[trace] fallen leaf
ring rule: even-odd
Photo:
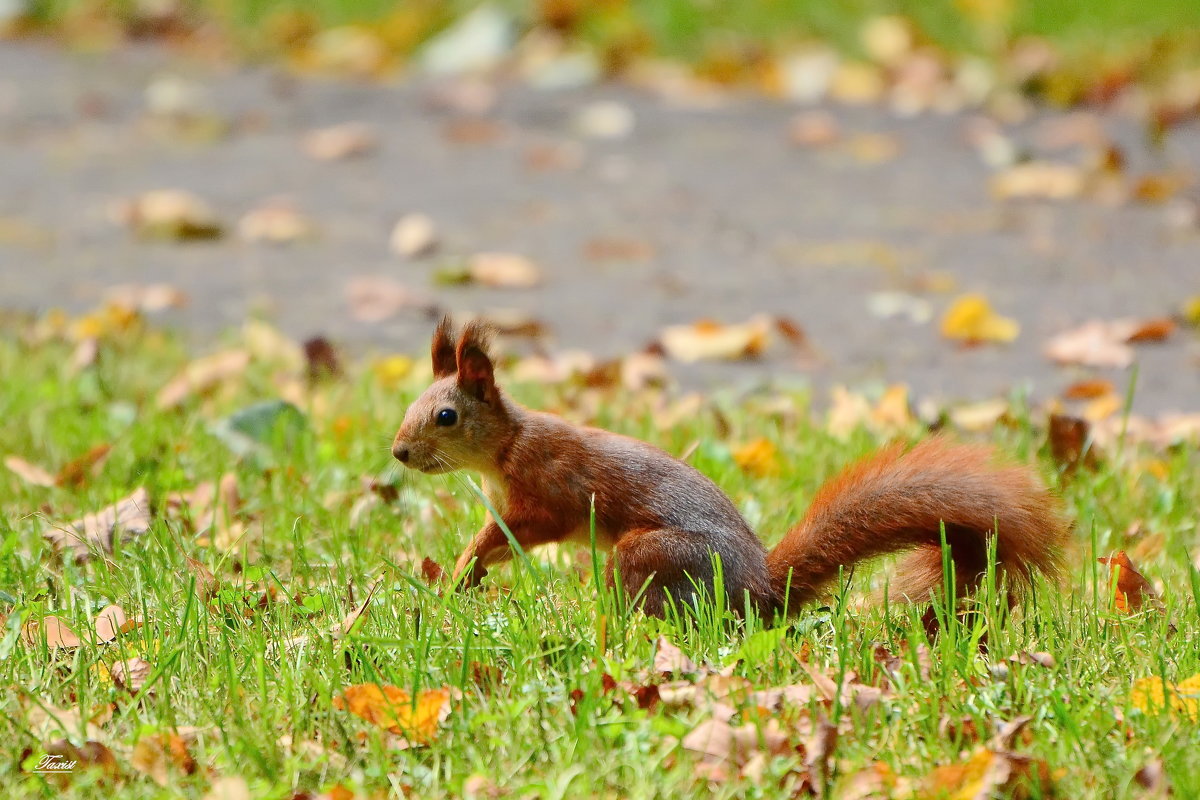
[[[700,671],[700,667],[683,653],[678,647],[664,637],[657,639],[653,670],[658,673],[679,675],[696,673]]]
[[[270,244],[289,244],[311,238],[315,232],[315,227],[311,220],[304,216],[289,202],[283,199],[274,199],[246,213],[239,222],[238,229],[242,238],[252,242],[262,242]]]
[[[1019,333],[1019,324],[1014,320],[997,314],[982,294],[965,294],[956,299],[943,315],[940,329],[943,336],[949,339],[963,341],[968,343],[995,342],[1007,343],[1015,340]]]
[[[1177,326],[1174,320],[1168,317],[1162,317],[1136,321],[1132,323],[1133,329],[1125,336],[1125,341],[1130,344],[1166,341],[1174,332]]]
[[[1095,453],[1091,445],[1090,426],[1086,420],[1063,414],[1051,414],[1049,419],[1048,440],[1052,455],[1057,465],[1069,474],[1082,466],[1092,470],[1096,467]]]
[[[1142,678],[1134,682],[1130,692],[1130,702],[1136,708],[1149,715],[1159,715],[1167,712],[1174,718],[1183,717],[1194,723],[1200,722],[1200,672],[1177,684],[1171,684],[1158,676]]]
[[[130,228],[139,236],[144,238],[170,240],[199,240],[219,238],[223,232],[221,223],[209,205],[193,193],[184,190],[164,189],[149,191],[118,205],[114,211],[115,220]]]
[[[317,336],[306,340],[302,345],[306,361],[309,384],[315,384],[322,381],[336,379],[345,374],[336,350],[331,342],[323,336]]]
[[[166,787],[170,783],[172,767],[183,775],[192,775],[196,770],[197,766],[183,738],[172,732],[141,737],[134,747],[130,759],[131,765],[138,771],[154,780],[159,786]]]
[[[1147,579],[1139,573],[1125,551],[1117,551],[1112,556],[1097,558],[1099,562],[1109,566],[1114,588],[1113,604],[1118,611],[1127,614],[1135,613],[1148,603],[1157,606],[1158,599],[1156,591]]]
[[[488,287],[522,289],[535,287],[542,282],[541,272],[536,264],[526,257],[514,254],[494,252],[477,254],[468,261],[467,269],[471,280]]]
[[[421,564],[421,569],[422,577],[427,584],[432,585],[444,582],[447,576],[443,567],[431,558],[423,557]]]
[[[323,161],[343,160],[368,154],[378,147],[378,137],[373,127],[365,123],[357,122],[349,122],[333,126],[314,130],[305,134],[301,141],[301,148],[309,157]]]
[[[56,478],[46,470],[19,457],[9,455],[4,462],[5,466],[23,480],[31,485],[43,487],[54,487],[57,483]]]
[[[111,553],[117,539],[123,539],[142,534],[148,531],[150,526],[150,508],[149,495],[145,488],[138,488],[131,495],[100,511],[88,514],[61,527],[51,527],[42,535],[58,549],[71,549],[77,559],[85,559],[95,552]]]
[[[654,246],[645,240],[631,238],[609,237],[598,237],[588,240],[585,244],[583,250],[585,258],[592,261],[617,261],[640,262],[653,260],[656,253]]]
[[[1096,378],[1077,381],[1069,385],[1063,390],[1062,397],[1068,400],[1093,400],[1117,393],[1112,381]]]
[[[829,94],[834,100],[851,105],[870,105],[881,99],[886,89],[886,83],[882,71],[875,65],[863,62],[843,61],[836,68],[829,87]]]
[[[391,252],[404,258],[412,259],[427,255],[435,250],[438,244],[436,227],[431,217],[425,214],[413,213],[401,217],[393,227],[389,240]]]
[[[105,293],[105,304],[141,313],[155,313],[174,308],[181,308],[187,305],[188,297],[183,291],[169,284],[163,283],[151,284],[126,284],[110,287]]]
[[[132,694],[138,693],[144,686],[153,671],[153,664],[139,657],[134,657],[124,660],[117,661],[109,667],[109,673],[116,686]]]
[[[415,698],[407,691],[394,686],[368,683],[346,687],[342,694],[334,698],[333,707],[340,710],[346,710],[391,733],[405,737],[410,743],[423,745],[431,743],[436,735],[438,724],[449,712],[450,690],[443,688],[422,690]]]
[[[632,109],[627,105],[618,101],[608,100],[600,100],[588,103],[581,107],[576,114],[573,125],[576,132],[585,137],[610,140],[626,138],[632,133],[636,123],[636,117]]]
[[[103,781],[107,783],[116,779],[121,771],[115,756],[107,746],[93,739],[89,738],[83,745],[77,746],[65,738],[44,745],[42,749],[43,755],[38,764],[47,764],[41,770],[43,775],[48,775],[61,787],[85,770],[99,772]]]
[[[111,451],[112,447],[109,443],[103,443],[90,448],[87,452],[64,465],[59,471],[55,479],[55,484],[61,487],[79,488],[84,485],[88,477],[97,473],[100,467]]]
[[[213,390],[220,384],[242,374],[250,364],[250,353],[242,349],[233,349],[220,352],[194,360],[160,390],[156,398],[157,407],[164,410],[178,407],[190,398],[201,395]]]
[[[427,294],[412,289],[392,279],[381,276],[360,276],[351,279],[346,286],[346,297],[350,307],[351,316],[357,321],[369,323],[377,323],[392,317],[401,311],[411,309],[426,313],[433,313],[437,310],[434,302]]]
[[[96,617],[94,624],[97,642],[106,643],[115,640],[117,636],[135,628],[136,624],[129,620],[124,610],[119,605],[110,605],[102,609]]]
[[[949,417],[954,426],[962,430],[970,432],[984,432],[992,429],[1009,414],[1010,406],[1008,399],[997,398],[955,407],[949,411]]]
[[[47,615],[40,621],[29,621],[23,628],[23,635],[26,642],[32,645],[39,644],[44,636],[46,646],[50,649],[80,647],[83,643],[83,639],[70,628],[67,624],[57,617],[52,615]]]
[[[737,448],[733,452],[734,460],[742,470],[748,474],[758,477],[766,477],[780,474],[782,470],[776,446],[769,440],[765,438],[759,438]]]
[[[1077,197],[1083,192],[1086,183],[1084,170],[1076,166],[1042,161],[1031,161],[1014,165],[995,174],[991,181],[991,190],[994,196],[1001,200],[1018,199],[1038,199],[1063,200]]]
[[[705,360],[734,360],[759,357],[768,347],[772,321],[765,317],[757,317],[745,323],[727,325],[710,320],[701,320],[691,324],[669,326],[660,333],[659,341],[667,356],[673,359],[687,363]]]

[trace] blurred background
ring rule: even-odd
[[[419,355],[439,313],[494,320],[523,378],[548,380],[600,374],[621,358],[623,381],[653,376],[700,388],[811,385],[818,404],[889,395],[976,405],[1019,393],[1099,422],[1120,416],[1127,403],[1147,417],[1196,428],[1200,397],[1200,3],[1190,0],[933,0],[787,1],[587,0],[476,2],[352,0],[0,0],[0,308],[63,337],[92,341],[137,312],[185,331],[200,346],[252,319],[264,319],[298,341],[320,337],[351,353]]]

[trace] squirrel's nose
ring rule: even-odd
[[[410,456],[410,451],[408,447],[403,445],[400,443],[393,444],[392,452],[395,458],[403,463],[407,463]]]

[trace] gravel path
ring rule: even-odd
[[[1160,206],[1079,201],[1002,203],[988,193],[989,170],[965,135],[968,117],[935,115],[900,120],[883,110],[830,108],[848,145],[801,149],[787,140],[792,107],[735,97],[716,109],[685,108],[619,86],[552,92],[516,87],[501,89],[486,142],[456,144],[445,134],[452,117],[428,106],[429,87],[411,83],[371,86],[283,78],[268,70],[222,70],[171,62],[161,53],[134,50],[88,60],[32,45],[4,43],[0,51],[0,307],[27,309],[89,307],[114,283],[166,281],[186,290],[192,303],[167,317],[203,339],[260,309],[296,337],[323,334],[353,349],[424,349],[431,323],[415,310],[374,325],[354,320],[344,293],[353,276],[381,274],[430,292],[441,306],[455,310],[524,309],[548,325],[553,346],[613,355],[643,346],[665,325],[709,317],[736,322],[759,312],[782,313],[802,324],[823,359],[818,367],[800,369],[780,355],[758,363],[679,368],[684,381],[700,384],[778,379],[835,382],[905,381],[920,395],[977,400],[1024,387],[1045,398],[1090,372],[1053,366],[1041,353],[1046,338],[1090,318],[1163,315],[1200,290],[1200,232],[1173,233]],[[226,239],[182,244],[140,242],[107,218],[111,201],[154,188],[186,188],[206,198],[231,227],[242,214],[275,195],[286,195],[319,226],[315,240],[283,247]],[[954,275],[958,291],[979,290],[1023,328],[1012,346],[962,349],[939,337],[936,320],[952,295],[928,294],[935,320],[882,319],[868,311],[872,294],[904,289],[936,272]],[[443,255],[505,250],[529,255],[545,269],[547,281],[533,291],[434,286],[432,276],[446,257],[407,263],[388,252],[388,233],[398,217],[413,210],[432,215],[443,234]],[[164,138],[145,124],[145,86],[166,71],[188,76],[204,87],[214,112],[234,123],[232,135],[209,144]],[[1200,407],[1200,340],[1185,331],[1163,345],[1138,347],[1137,409],[1146,414]],[[1178,129],[1161,153],[1148,150],[1136,121],[1113,116],[1101,124],[1128,154],[1131,172],[1200,166],[1200,124]],[[353,160],[319,163],[302,154],[297,141],[309,129],[355,120],[373,124],[382,138],[376,153]],[[609,141],[579,137],[573,123],[582,105],[615,99],[633,111],[636,123],[630,136]],[[629,262],[588,258],[588,244],[601,237],[651,244],[654,257]],[[549,147],[578,147],[575,169],[530,170],[529,155]],[[1008,132],[1016,143],[1034,143],[1058,117],[1046,112]],[[880,142],[899,145],[897,157],[869,163]],[[1132,372],[1102,373],[1122,387]]]

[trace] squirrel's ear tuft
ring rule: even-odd
[[[487,351],[492,331],[487,324],[477,321],[472,321],[467,325],[458,341],[456,354],[457,382],[460,389],[475,398],[487,402],[494,400],[497,394],[493,365]]]
[[[433,336],[431,348],[432,365],[435,378],[442,378],[454,374],[456,370],[456,352],[453,331],[450,316],[446,315],[441,320]]]

